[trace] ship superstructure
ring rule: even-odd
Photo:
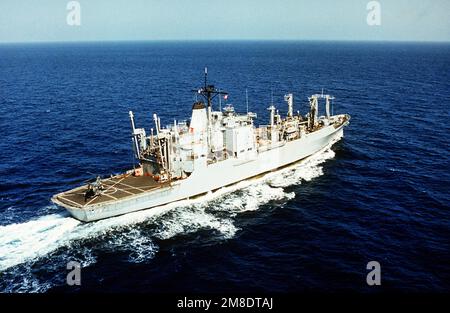
[[[190,122],[174,120],[170,126],[162,128],[160,117],[153,115],[155,127],[148,135],[145,129],[136,127],[133,112],[129,112],[131,124],[133,149],[139,165],[126,173],[105,179],[98,178],[95,182],[54,196],[51,201],[68,209],[75,218],[84,221],[91,221],[158,206],[203,194],[272,171],[299,161],[318,151],[336,138],[342,136],[344,127],[349,123],[350,115],[333,115],[331,111],[332,95],[316,94],[308,98],[310,110],[304,117],[298,112],[294,113],[294,94],[287,94],[284,98],[287,105],[287,115],[283,118],[273,104],[268,107],[269,123],[255,128],[254,121],[257,117],[256,113],[237,114],[232,105],[228,105],[222,110],[214,111],[212,107],[214,97],[227,97],[228,94],[207,83],[207,69],[205,69],[205,78],[204,87],[194,90],[205,101],[197,101],[193,104]],[[325,114],[319,117],[319,100],[325,100]]]

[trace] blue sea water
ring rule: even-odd
[[[0,44],[0,290],[4,292],[76,292],[80,291],[199,292],[251,291],[256,292],[348,291],[369,292],[450,292],[450,139],[450,44],[317,42],[232,42],[152,42],[33,44]],[[250,110],[257,113],[260,123],[266,123],[271,95],[283,114],[287,111],[282,96],[294,92],[296,110],[307,112],[307,96],[322,90],[335,96],[334,113],[349,113],[352,119],[343,139],[305,163],[250,185],[243,185],[220,195],[160,208],[157,213],[146,211],[88,224],[78,222],[50,202],[51,195],[76,186],[96,174],[107,175],[130,169],[132,161],[128,110],[134,110],[138,127],[152,128],[152,113],[159,113],[163,124],[189,117],[194,95],[190,90],[202,85],[204,66],[209,68],[209,81],[229,93],[237,111],[246,111],[245,92],[248,88]],[[70,260],[82,262],[82,286],[66,286],[67,264]],[[368,261],[379,261],[382,272],[382,286],[369,287],[366,283]]]

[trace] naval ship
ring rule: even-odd
[[[174,121],[170,126],[162,127],[160,117],[153,115],[155,126],[148,135],[145,129],[136,127],[133,113],[130,111],[132,145],[138,166],[119,175],[98,179],[80,187],[54,195],[51,199],[54,203],[67,209],[73,217],[81,221],[88,222],[125,214],[140,210],[148,209],[174,202],[200,196],[237,183],[244,180],[248,180],[299,162],[343,136],[343,128],[349,124],[350,116],[346,114],[335,115],[331,114],[333,97],[322,93],[309,96],[309,112],[303,116],[297,111],[294,115],[294,98],[292,93],[284,96],[287,107],[287,115],[283,118],[272,103],[268,108],[270,118],[268,125],[255,126],[254,121],[257,117],[256,113],[237,114],[232,105],[227,105],[216,111],[212,108],[213,98],[226,99],[229,94],[207,83],[207,68],[203,87],[192,91],[203,101],[194,101],[190,121]],[[325,104],[325,114],[319,116],[319,102]]]

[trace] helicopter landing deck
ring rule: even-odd
[[[167,186],[167,183],[161,183],[156,181],[151,177],[144,176],[121,175],[101,180],[101,191],[99,194],[89,198],[86,197],[86,192],[90,189],[89,185],[85,185],[67,192],[58,194],[54,198],[62,203],[80,208],[84,208],[88,206],[109,201],[116,201],[126,197],[136,195],[155,189]]]

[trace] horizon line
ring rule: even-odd
[[[0,45],[13,44],[53,44],[100,43],[135,43],[168,42],[166,43],[175,42],[252,42],[344,42],[348,43],[353,42],[358,43],[428,43],[432,44],[441,43],[450,43],[450,40],[392,40],[386,39],[382,40],[378,39],[264,39],[254,38],[252,39],[115,39],[111,40],[107,39],[103,40],[42,40],[20,41],[0,41]]]

